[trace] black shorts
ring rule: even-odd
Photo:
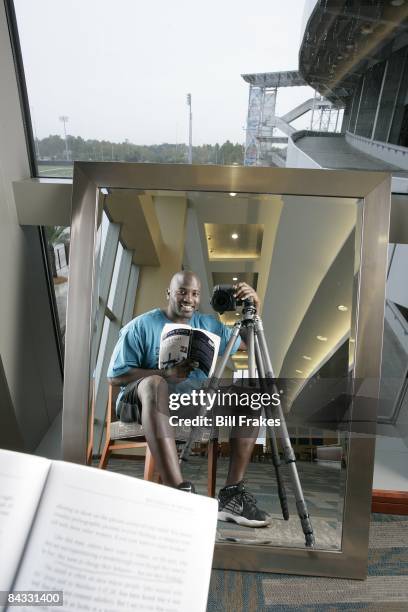
[[[147,376],[131,382],[124,388],[116,405],[116,413],[118,418],[125,423],[135,423],[142,424],[142,406],[138,394],[138,386]],[[178,414],[184,418],[196,416],[197,412],[197,408],[192,406],[186,406],[179,409]],[[175,391],[175,385],[168,383],[170,393]]]
[[[123,390],[120,397],[117,402],[116,407],[116,413],[118,418],[123,422],[128,423],[135,422],[140,424],[142,423],[141,416],[141,404],[138,395],[138,384],[146,377],[143,377],[129,383]]]

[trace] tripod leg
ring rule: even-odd
[[[279,455],[275,431],[273,427],[268,427],[268,431],[271,444],[272,456],[273,464],[274,464],[277,483],[278,492],[282,513],[284,520],[289,520],[289,511],[286,492],[282,475],[281,470],[281,463]],[[266,410],[266,417],[269,418],[273,415],[267,413],[270,411]]]
[[[303,532],[305,536],[305,543],[306,547],[312,547],[315,542],[313,530],[297,470],[296,463],[296,457],[291,444],[281,403],[275,409],[280,420],[280,426],[279,428],[284,457],[289,469],[294,490],[296,505]],[[259,343],[260,350],[266,370],[266,378],[275,379],[274,374],[265,338],[261,319],[258,316],[255,321],[255,328]],[[279,392],[275,384],[273,384],[273,392]]]
[[[281,471],[281,463],[277,443],[275,429],[268,426],[267,429],[271,443],[272,457],[272,461],[274,466],[277,484],[278,494],[280,502],[282,513],[284,520],[289,520],[289,512],[286,492]],[[261,384],[261,385],[266,391],[264,382],[265,378],[265,371],[260,350],[259,343],[257,335],[255,335],[255,352],[256,362]],[[265,410],[265,414],[267,418],[271,417],[271,411],[266,409]]]

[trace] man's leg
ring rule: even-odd
[[[143,379],[138,386],[138,396],[142,405],[142,423],[145,436],[151,452],[157,464],[160,475],[164,484],[175,487],[182,483],[183,479],[179,464],[173,429],[169,424],[169,397],[167,382],[161,377],[157,375],[153,375]]]
[[[230,438],[230,455],[229,468],[226,482],[226,486],[238,483],[244,478],[247,467],[250,460],[255,443],[258,436],[259,426],[244,426],[242,427],[236,427],[232,428]]]
[[[231,432],[230,441],[231,452],[230,457],[229,470],[225,486],[220,490],[218,495],[219,509],[218,516],[219,520],[231,522],[248,527],[264,527],[270,524],[271,518],[268,513],[258,508],[256,498],[248,492],[243,482],[242,483],[259,431],[259,427],[244,426],[233,428]]]

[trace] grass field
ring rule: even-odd
[[[72,178],[73,172],[73,166],[66,166],[68,165],[60,166],[56,165],[56,166],[47,165],[43,165],[39,164],[38,167],[39,177],[60,178]]]

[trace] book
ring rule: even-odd
[[[161,335],[159,358],[159,368],[163,368],[172,367],[186,358],[191,359],[199,364],[199,368],[204,372],[207,377],[211,377],[214,371],[220,344],[220,337],[213,333],[205,330],[192,328],[190,325],[168,323],[164,325]]]
[[[128,610],[178,612],[205,611],[211,570],[217,518],[217,502],[213,499],[183,492],[161,485],[89,467],[8,451],[0,450],[0,591],[10,592],[33,591],[63,591],[63,609],[110,611],[124,612]],[[7,597],[3,596],[0,609],[7,610]],[[62,609],[48,604],[43,610]]]

